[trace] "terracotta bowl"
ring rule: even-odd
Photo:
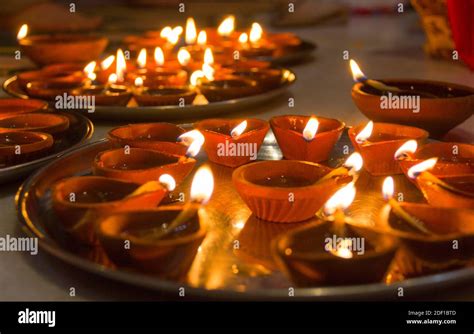
[[[131,90],[127,86],[116,85],[109,87],[98,85],[88,87],[84,87],[76,89],[71,92],[71,95],[78,96],[94,96],[95,101],[95,105],[102,106],[126,106],[131,98],[132,94]]]
[[[184,280],[202,242],[206,234],[206,229],[199,221],[197,216],[188,222],[184,230],[176,230],[165,238],[149,238],[154,229],[162,230],[164,224],[169,224],[181,211],[180,207],[172,206],[170,207],[160,207],[152,210],[140,211],[111,215],[100,222],[97,227],[97,232],[100,242],[110,259],[120,267],[130,268],[171,280]],[[125,240],[130,240],[130,250],[123,247]]]
[[[45,111],[48,106],[47,102],[39,100],[31,99],[5,98],[7,99],[0,99],[0,119],[4,118],[32,112]]]
[[[228,62],[223,64],[223,68],[228,68],[228,69],[237,71],[240,70],[265,69],[271,67],[271,63],[264,61],[249,59],[241,59],[237,61],[236,62],[233,58],[232,60]]]
[[[32,131],[48,133],[56,137],[57,137],[64,133],[69,127],[69,118],[62,115],[51,113],[27,113],[9,117],[0,120],[0,129],[27,131]]]
[[[162,174],[170,174],[175,180],[177,184],[180,184],[192,170],[196,162],[194,159],[152,150],[139,148],[132,148],[128,149],[129,154],[127,154],[127,150],[123,148],[106,150],[98,154],[94,160],[93,167],[93,171],[95,175],[103,176],[140,183],[144,183],[150,181],[157,181]]]
[[[232,177],[233,183],[240,196],[250,209],[258,218],[268,221],[286,223],[290,223],[304,221],[314,217],[316,213],[338,189],[352,180],[351,176],[346,176],[317,183],[319,179],[331,171],[331,168],[317,164],[308,162],[291,160],[282,160],[278,161],[261,161],[239,167],[233,173]]]
[[[46,155],[51,151],[54,141],[51,135],[44,133],[16,131],[0,131],[0,168],[6,167],[22,163],[40,158]]]
[[[210,119],[196,122],[194,127],[199,130],[203,135],[205,139],[204,148],[210,161],[233,168],[247,163],[257,158],[257,154],[269,129],[268,122],[257,119],[247,119],[247,128],[240,136],[233,138],[230,134],[233,128],[239,124],[245,119]],[[252,147],[254,151],[254,156],[250,155]],[[243,152],[238,151],[239,147],[243,148]],[[235,149],[235,154],[233,154],[232,147]]]
[[[293,115],[284,115],[282,116],[276,116],[271,118],[270,123],[273,132],[285,158],[292,160],[301,160],[315,162],[319,162],[328,160],[330,154],[341,135],[345,127],[344,123],[335,119],[321,117],[317,117],[319,124],[318,130],[314,139],[308,142],[303,136],[303,130],[311,116]]]
[[[86,78],[82,70],[77,71],[63,70],[65,71],[49,70],[38,70],[34,71],[29,71],[20,73],[17,75],[18,81],[20,85],[25,90],[28,84],[28,83],[38,81],[47,80],[48,82],[66,85],[77,84],[81,84],[85,82]]]
[[[381,175],[401,174],[402,172],[397,160],[393,156],[400,146],[404,144],[407,140],[412,139],[417,140],[419,146],[425,142],[428,137],[428,132],[419,128],[387,123],[374,123],[373,132],[369,139],[365,142],[361,144],[357,143],[355,139],[357,135],[365,126],[365,124],[354,127],[348,130],[349,137],[355,149],[362,155],[364,163],[364,168],[371,174],[376,176]]]
[[[108,139],[120,147],[124,147],[128,145],[131,147],[138,148],[151,149],[171,154],[180,155],[185,155],[188,148],[184,144],[176,142],[178,137],[185,132],[185,129],[174,124],[168,123],[142,123],[140,124],[132,124],[119,127],[112,129],[108,134]]]
[[[108,43],[108,38],[89,35],[61,34],[57,35],[42,35],[30,36],[20,40],[19,43],[23,52],[35,63],[39,65],[44,65],[56,63],[86,63],[99,58],[99,57],[105,49]]]
[[[58,182],[54,185],[52,192],[53,209],[58,218],[59,227],[76,240],[88,244],[93,244],[97,241],[95,232],[96,224],[104,215],[108,215],[130,210],[149,209],[157,206],[167,193],[166,189],[162,188],[127,197],[141,186],[136,183],[96,176],[86,176],[84,177],[74,177],[65,179]]]
[[[140,90],[135,90],[133,95],[138,105],[143,106],[154,106],[177,105],[191,105],[193,102],[197,94],[195,90],[187,87],[158,87],[156,88],[146,87]]]
[[[54,101],[57,96],[61,96],[66,93],[67,94],[71,94],[73,90],[77,89],[81,87],[83,83],[74,80],[72,81],[68,80],[60,82],[54,79],[45,79],[40,81],[35,81],[29,82],[26,86],[26,90],[27,94],[31,97],[50,101]]]
[[[411,167],[427,159],[434,157],[438,157],[438,160],[436,164],[429,172],[438,177],[451,176],[467,174],[474,174],[474,145],[462,143],[446,142],[433,142],[422,146],[414,153],[408,155],[405,159],[398,161],[405,175]]]
[[[47,65],[41,68],[41,71],[48,73],[53,73],[76,72],[80,72],[84,73],[84,67],[88,64],[85,62],[83,63],[59,63]]]
[[[336,255],[327,248],[327,238],[331,238],[335,235],[332,229],[333,222],[321,222],[310,224],[291,231],[275,240],[273,247],[275,257],[282,269],[293,282],[298,286],[304,287],[326,285],[352,285],[382,282],[394,257],[398,245],[395,238],[375,231],[371,229],[349,225],[346,225],[346,233],[345,238],[357,238],[364,241],[364,248],[360,250],[351,250],[352,258],[347,258]]]
[[[161,68],[154,69],[138,69],[127,74],[127,80],[132,83],[134,83],[137,77],[141,77],[144,81],[144,85],[147,87],[151,87],[156,88],[160,86],[182,86],[186,85],[188,78],[187,72],[181,69]]]
[[[252,69],[239,69],[231,71],[231,75],[242,78],[251,80],[256,81],[259,86],[264,90],[269,90],[274,89],[281,86],[285,79],[283,75],[283,71],[281,69],[273,68],[266,68],[262,69],[254,68]]]
[[[260,43],[260,45],[253,47],[253,46],[245,48],[240,49],[240,54],[245,58],[250,58],[269,57],[273,56],[277,50],[277,46],[275,44],[268,42],[264,43]]]
[[[380,93],[369,86],[357,82],[352,89],[352,97],[354,102],[361,112],[370,119],[376,122],[387,122],[408,125],[422,128],[428,131],[432,137],[439,137],[446,133],[469,118],[473,114],[474,106],[474,88],[451,83],[423,80],[401,79],[384,79],[383,82],[389,85],[393,85],[409,91],[413,88],[418,91],[423,91],[440,96],[438,98],[420,97],[420,111],[414,114],[412,109],[392,109],[394,108],[381,109]]]
[[[208,82],[203,82],[199,88],[202,94],[211,102],[215,102],[240,98],[251,95],[257,94],[260,90],[257,83],[253,80],[243,79],[236,77],[230,76],[226,79],[221,79]]]

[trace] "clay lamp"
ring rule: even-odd
[[[86,78],[83,73],[82,69],[78,70],[49,70],[41,69],[43,70],[28,71],[17,74],[18,81],[20,85],[25,90],[28,84],[28,83],[37,81],[46,80],[49,82],[54,83],[68,85],[75,84],[79,85],[85,82]]]
[[[69,128],[70,122],[68,116],[50,113],[27,113],[9,117],[0,120],[0,129],[3,129],[25,131],[42,132],[50,134],[57,138],[63,135]]]
[[[37,35],[33,36],[27,36],[28,32],[28,25],[23,25],[18,33],[17,38],[22,51],[35,63],[40,66],[55,63],[86,63],[98,58],[105,49],[108,43],[108,38],[91,35],[72,34]]]
[[[474,174],[470,174],[450,176],[438,177],[427,171],[435,166],[437,162],[437,158],[431,158],[411,167],[406,174],[411,178],[415,179],[418,186],[420,188],[428,203],[434,206],[444,207],[465,208],[474,209]]]
[[[48,106],[47,102],[39,100],[31,99],[5,98],[7,99],[0,99],[0,119],[12,116],[34,112],[38,112],[46,110]]]
[[[54,101],[57,96],[61,96],[64,94],[70,94],[74,90],[83,86],[84,80],[77,81],[75,80],[59,80],[56,78],[52,78],[48,79],[44,79],[30,82],[26,85],[26,91],[29,97],[41,99],[49,101]]]
[[[100,84],[106,84],[111,74],[114,73],[116,55],[109,55],[100,62],[98,67],[96,68],[95,69],[96,81]]]
[[[260,69],[255,68],[251,69],[245,69],[233,70],[230,74],[233,76],[239,77],[251,80],[256,82],[261,87],[263,91],[274,89],[279,87],[287,81],[287,77],[291,74],[288,71],[275,68]]]
[[[392,235],[400,239],[402,244],[408,253],[403,258],[398,265],[403,275],[407,277],[433,273],[462,266],[474,258],[474,210],[462,208],[447,208],[420,203],[399,202],[392,198],[394,186],[390,176],[386,178],[383,188],[384,196],[389,203],[382,208],[378,221],[371,227],[382,233]]]
[[[201,167],[195,174],[191,187],[190,201],[182,206],[164,206],[151,210],[143,210],[111,215],[101,221],[97,227],[97,233],[101,244],[107,254],[116,265],[122,268],[128,268],[155,275],[165,279],[174,280],[185,280],[188,271],[206,234],[207,228],[202,217],[206,214],[200,211],[201,207],[209,201],[213,190],[213,177],[209,168]],[[130,243],[130,249],[126,249],[122,246],[127,239]]]
[[[301,160],[314,162],[327,161],[330,154],[341,135],[345,127],[344,123],[335,119],[321,117],[293,115],[271,117],[270,124],[279,146],[282,151],[285,158],[292,160]]]
[[[257,160],[257,154],[269,129],[268,122],[257,119],[208,119],[196,123],[195,128],[199,130],[203,135],[205,139],[204,147],[209,160],[215,163],[234,168],[253,161]]]
[[[252,70],[267,69],[271,67],[271,63],[270,62],[252,59],[245,59],[239,58],[239,60],[236,60],[232,59],[229,61],[222,64],[221,64],[223,68],[227,68],[233,71],[239,71]]]
[[[402,171],[398,163],[394,158],[395,153],[403,143],[410,139],[414,139],[420,144],[424,143],[428,137],[428,133],[424,130],[413,127],[387,123],[374,123],[371,121],[365,125],[359,125],[348,130],[349,137],[354,147],[363,157],[366,170],[373,175],[401,174]]]
[[[259,92],[259,89],[256,81],[241,78],[233,76],[228,76],[225,78],[208,81],[204,81],[199,85],[199,89],[202,94],[211,102],[215,102],[240,98],[255,94]]]
[[[434,142],[426,144],[417,149],[417,141],[409,140],[396,151],[395,157],[398,161],[405,175],[407,175],[408,169],[417,164],[434,156],[438,157],[437,164],[429,171],[435,176],[440,177],[461,175],[468,174],[474,174],[474,145],[462,143],[446,142]]]
[[[138,105],[143,106],[169,106],[173,105],[180,106],[191,105],[198,94],[192,86],[167,86],[147,87],[143,87],[143,81],[139,76],[135,81],[133,94],[134,98]]]
[[[140,185],[138,183],[104,177],[94,176],[71,177],[60,181],[55,184],[52,191],[53,208],[58,220],[60,229],[76,240],[88,244],[94,244],[96,241],[95,226],[100,218],[107,215],[133,210],[154,208],[175,186],[174,178],[165,174],[153,181]]]
[[[414,126],[427,130],[432,137],[440,137],[469,118],[474,107],[474,88],[451,83],[426,80],[406,79],[384,79],[383,82],[369,79],[362,73],[355,62],[353,62],[353,76],[356,83],[352,89],[352,99],[360,111],[369,118],[377,122],[387,122]],[[416,109],[408,101],[407,97],[419,98],[419,105]],[[384,100],[392,103],[382,103],[382,96],[389,98]],[[450,117],[444,117],[447,113]]]
[[[108,139],[117,146],[122,147],[129,146],[133,148],[139,148],[150,149],[176,155],[185,155],[187,151],[187,146],[182,143],[178,142],[178,137],[186,132],[183,128],[171,123],[142,123],[140,124],[132,124],[115,128],[108,132]]]
[[[355,194],[354,182],[351,182],[333,194],[324,207],[325,218],[291,231],[275,240],[273,247],[275,258],[289,278],[298,286],[304,287],[326,285],[353,285],[383,282],[397,249],[398,245],[395,238],[366,227],[357,225],[355,221],[345,216],[344,209],[348,207],[354,198]]]
[[[232,177],[233,183],[240,196],[254,214],[260,219],[273,222],[289,223],[300,222],[313,218],[317,212],[336,190],[352,180],[352,177],[346,174],[339,177],[330,177],[319,183],[324,176],[330,173],[333,169],[317,164],[308,162],[291,160],[281,160],[279,161],[261,161],[241,166],[234,171]]]
[[[253,23],[249,34],[243,33],[239,36],[239,40],[240,46],[239,50],[242,56],[246,58],[251,58],[268,57],[273,56],[277,49],[276,45],[271,42],[267,39],[262,38],[263,34],[263,30],[259,23]]]
[[[290,50],[298,48],[301,46],[302,42],[300,38],[294,34],[289,32],[284,32],[282,33],[265,33],[263,37],[264,38],[270,41],[277,46],[277,48],[286,50]]]
[[[206,28],[205,30],[207,37],[207,42],[209,45],[221,47],[226,48],[234,48],[235,44],[240,34],[239,32],[235,31],[235,18],[232,14],[223,19],[223,21],[219,24],[217,28]]]
[[[17,131],[0,131],[0,168],[2,168],[23,163],[40,158],[51,152],[54,141],[52,136],[45,133]]]

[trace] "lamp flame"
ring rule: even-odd
[[[23,24],[20,28],[17,34],[17,40],[20,40],[26,37],[28,33],[28,26],[27,24]]]
[[[432,168],[436,165],[438,159],[439,158],[436,157],[425,160],[418,164],[413,166],[409,169],[407,173],[410,178],[416,178],[423,172]]]
[[[259,23],[253,23],[250,31],[249,38],[249,39],[251,43],[255,43],[257,42],[261,39],[263,34],[263,30]]]
[[[408,141],[398,148],[394,155],[395,160],[400,160],[407,156],[407,153],[415,153],[417,149],[417,141],[415,140],[408,140]]]
[[[337,209],[344,210],[350,206],[353,201],[355,197],[356,191],[355,187],[354,182],[351,182],[346,185],[335,192],[331,198],[327,201],[325,205],[324,210],[327,214],[333,214]]]
[[[353,257],[353,252],[351,251],[352,245],[352,239],[350,238],[343,238],[337,245],[335,249],[334,248],[330,248],[330,252],[335,256],[343,258],[348,259]]]
[[[144,82],[142,77],[137,77],[136,79],[135,77],[134,84],[136,87],[140,87],[143,86]]]
[[[117,50],[116,63],[116,70],[117,80],[123,81],[124,77],[124,73],[126,70],[126,62],[124,54],[121,48]]]
[[[185,133],[184,133],[178,137],[178,141],[179,141],[188,146],[188,149],[186,155],[192,157],[196,156],[199,152],[205,140],[204,136],[197,130],[192,130]]]
[[[246,129],[248,124],[247,120],[245,120],[243,121],[231,130],[230,134],[234,139],[240,136]]]
[[[163,66],[165,61],[163,50],[162,51],[161,47],[156,47],[154,51],[154,58],[156,65],[161,66]]]
[[[357,172],[362,168],[363,164],[363,159],[361,155],[357,152],[352,153],[347,159],[344,164],[345,167],[351,169],[351,171]]]
[[[210,168],[206,166],[201,166],[196,172],[193,179],[191,186],[191,191],[190,193],[191,201],[200,203],[201,204],[205,204],[208,202],[212,195],[214,187],[214,180],[212,172]]]
[[[173,191],[176,187],[176,182],[174,178],[171,175],[167,174],[162,174],[159,178],[159,182],[169,191]]]
[[[147,52],[145,48],[142,48],[139,53],[138,57],[137,58],[137,63],[140,68],[144,68],[146,67],[147,57]]]
[[[220,25],[219,25],[217,30],[219,35],[222,36],[227,37],[231,35],[235,28],[235,17],[231,15],[230,15],[223,20]]]
[[[355,139],[357,143],[361,144],[367,140],[371,135],[373,130],[373,122],[371,121],[370,120],[366,126],[365,126],[363,130],[358,133]]]
[[[110,55],[101,62],[100,66],[102,70],[107,70],[113,63],[115,59],[115,57],[114,55]]]
[[[191,55],[188,50],[184,49],[185,48],[180,48],[177,55],[178,61],[182,67],[188,65],[191,59]]]
[[[91,62],[87,64],[84,68],[84,71],[88,78],[93,81],[96,79],[96,75],[94,72],[96,66],[96,62],[95,61],[91,61]]]
[[[192,17],[188,17],[186,23],[186,27],[185,40],[186,44],[193,44],[196,42],[197,34],[195,22],[193,18]]]
[[[366,76],[365,75],[361,70],[358,64],[352,59],[350,59],[350,66],[354,82],[358,82],[366,80]]]
[[[118,80],[116,73],[111,73],[108,78],[108,83],[111,84],[115,84]]]
[[[207,80],[212,81],[214,80],[214,75],[215,71],[213,67],[210,65],[206,63],[204,63],[202,67],[202,71]]]
[[[239,37],[239,41],[241,44],[245,44],[247,43],[249,38],[247,33],[243,32],[245,33],[242,33]]]
[[[206,48],[204,54],[204,63],[207,64],[213,64],[214,62],[214,58],[212,50],[210,48]]]
[[[207,35],[206,31],[203,30],[199,32],[197,39],[197,44],[202,46],[207,44]]]
[[[171,32],[172,32],[172,28],[169,26],[165,26],[160,32],[160,37],[166,39],[167,39]]]
[[[202,70],[197,70],[193,72],[190,77],[190,85],[195,87],[196,86],[198,85],[200,80],[206,76]]]
[[[176,26],[168,33],[166,37],[168,42],[173,45],[176,45],[178,42],[180,38],[181,33],[183,32],[183,28],[180,26]]]
[[[303,131],[303,136],[305,140],[309,141],[313,140],[317,132],[319,126],[319,122],[316,117],[311,117],[308,121]]]
[[[386,177],[383,183],[382,190],[383,196],[385,200],[391,199],[394,193],[394,181],[392,177],[391,176],[387,176],[389,177]]]

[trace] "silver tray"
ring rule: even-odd
[[[55,144],[53,153],[45,157],[20,164],[6,167],[4,168],[0,168],[0,184],[15,181],[27,175],[33,171],[53,160],[65,153],[69,152],[81,144],[90,139],[93,133],[94,129],[93,123],[89,119],[77,112],[70,112],[66,113],[61,113],[75,120],[71,124],[70,130],[69,128],[66,137],[60,145]]]
[[[283,94],[295,81],[296,77],[292,71],[285,69],[291,73],[288,80],[284,82],[277,88],[258,94],[231,100],[210,103],[206,105],[186,105],[182,107],[176,106],[161,106],[151,107],[129,106],[125,107],[121,106],[96,106],[94,113],[86,113],[87,117],[92,119],[107,120],[118,120],[130,122],[153,121],[164,121],[194,119],[223,115],[229,112],[243,109],[262,104]],[[3,89],[9,94],[15,97],[25,99],[29,98],[18,84],[17,77],[14,76],[7,79],[3,84]]]
[[[185,282],[169,281],[157,277],[113,267],[100,247],[79,252],[68,248],[66,242],[52,233],[48,227],[55,223],[54,214],[51,209],[50,192],[51,185],[58,180],[69,176],[89,174],[91,161],[97,153],[112,146],[108,141],[103,140],[82,147],[61,157],[32,175],[20,188],[16,196],[19,221],[27,234],[38,237],[41,249],[65,262],[89,272],[115,280],[157,291],[166,292],[176,298],[180,287],[186,287],[186,296],[194,296],[208,299],[243,300],[353,300],[396,299],[399,287],[404,287],[404,296],[412,298],[418,294],[430,292],[474,278],[474,269],[470,267],[407,279],[398,276],[394,268],[390,279],[376,284],[331,287],[295,288],[295,297],[288,297],[288,288],[294,286],[278,269],[266,263],[266,257],[256,258],[244,244],[244,240],[252,246],[260,243],[259,239],[251,237],[257,235],[261,238],[269,229],[273,229],[277,225],[256,220],[235,191],[230,180],[232,169],[208,163],[213,171],[216,185],[212,199],[206,207],[206,217],[210,219],[208,235],[204,241]],[[380,187],[381,179],[362,173],[357,184],[358,193],[349,213],[354,217],[373,218],[384,203],[380,195]],[[281,153],[273,136],[269,133],[259,153],[259,159],[281,159]],[[415,201],[421,198],[420,192],[402,175],[395,176],[397,188],[404,192],[407,201]],[[339,142],[328,164],[332,166],[339,164],[344,158],[335,152],[342,152],[341,148],[349,142],[346,133]],[[231,246],[234,239],[241,240],[241,250],[233,251]],[[190,175],[180,187],[182,191],[189,191]],[[199,154],[198,159],[199,163],[206,162],[205,154]],[[277,224],[279,229],[291,224]],[[238,274],[233,270],[238,267]],[[259,229],[256,234],[255,227]]]

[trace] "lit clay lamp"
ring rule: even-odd
[[[427,130],[432,137],[439,137],[463,122],[471,116],[474,108],[474,88],[451,83],[426,80],[406,79],[384,79],[383,82],[369,79],[362,72],[355,61],[351,60],[351,67],[355,83],[352,89],[352,99],[360,111],[369,118],[377,122],[387,122],[414,126]],[[419,98],[419,106],[415,109],[413,103],[409,103],[407,97]],[[382,104],[382,96],[389,97],[393,103]],[[450,117],[445,117],[448,113]],[[405,99],[406,103],[401,98]]]
[[[34,112],[38,112],[46,110],[48,106],[47,102],[39,100],[31,99],[5,98],[7,99],[0,99],[0,119],[12,116]]]
[[[115,149],[111,149],[100,153],[95,157],[93,165],[93,174],[102,176],[142,183],[158,179],[163,174],[171,174],[179,185],[192,170],[196,164],[196,160],[192,158],[197,155],[204,141],[202,135],[197,134],[188,132],[182,135],[189,140],[184,143],[189,145],[186,156],[167,153],[148,149],[127,147]]]
[[[16,131],[0,131],[0,168],[6,167],[22,163],[43,157],[51,151],[54,141],[51,135],[44,133]]]
[[[45,80],[49,82],[67,85],[75,84],[79,85],[85,82],[86,77],[82,71],[83,68],[76,64],[74,64],[74,70],[71,64],[61,64],[61,67],[57,67],[56,69],[43,69],[39,70],[22,72],[17,75],[18,81],[20,85],[25,90],[28,84],[28,83],[32,82]]]
[[[474,209],[474,174],[470,174],[451,176],[437,177],[427,171],[435,166],[437,162],[437,158],[431,158],[420,163],[410,168],[407,173],[410,178],[415,179],[418,186],[421,190],[428,203],[434,206],[445,207]]]
[[[371,121],[365,125],[359,125],[348,130],[349,137],[355,149],[361,154],[364,159],[364,165],[366,170],[373,175],[377,175],[400,174],[402,171],[398,163],[394,158],[395,153],[402,144],[410,139],[414,139],[420,144],[424,143],[428,137],[428,133],[424,130],[418,128],[388,123],[374,123]]]
[[[395,157],[398,161],[405,175],[411,167],[421,162],[434,156],[438,157],[437,164],[429,171],[434,175],[438,177],[453,176],[460,176],[466,174],[474,174],[474,145],[462,143],[448,142],[435,142],[426,144],[417,149],[417,141],[409,140],[396,151]]]
[[[54,101],[57,96],[61,96],[64,94],[70,94],[74,90],[79,88],[83,86],[85,79],[75,80],[59,80],[56,78],[47,78],[39,80],[33,81],[27,83],[26,88],[27,95],[30,97],[41,99],[49,101]]]
[[[94,72],[96,76],[96,81],[101,84],[106,84],[111,74],[114,73],[115,63],[116,56],[112,55],[107,56],[109,57],[104,58]]]
[[[13,130],[26,131],[41,132],[50,134],[57,138],[61,137],[69,128],[70,122],[67,116],[51,113],[27,113],[9,117],[0,120],[0,130]]]
[[[462,266],[474,258],[474,211],[469,209],[451,208],[446,208],[419,203],[399,202],[392,198],[394,189],[393,178],[387,177],[384,182],[383,189],[384,197],[388,200],[388,204],[382,208],[378,222],[372,227],[380,232],[394,236],[400,239],[409,256],[403,256],[398,265],[403,275],[407,277],[433,273]]]
[[[43,65],[55,63],[86,63],[98,58],[105,49],[108,43],[108,38],[91,35],[67,34],[43,35],[27,36],[28,32],[28,28],[25,23],[20,29],[18,33],[17,38],[23,52],[35,63],[39,65]]]
[[[191,86],[167,86],[147,87],[143,87],[143,81],[141,77],[135,79],[133,94],[134,98],[138,105],[143,106],[169,106],[173,105],[178,106],[183,106],[192,104],[197,95],[197,91]]]
[[[343,122],[333,119],[321,117],[315,117],[295,115],[286,115],[284,116],[275,116],[270,121],[270,125],[285,158],[292,160],[301,160],[315,162],[327,161],[334,146],[339,139],[345,126]]]
[[[267,39],[262,38],[263,34],[263,30],[258,23],[253,23],[249,34],[243,33],[239,36],[240,52],[243,57],[248,58],[270,57],[275,53],[277,49],[275,45]]]
[[[234,49],[235,43],[238,39],[240,34],[239,32],[235,31],[235,17],[231,15],[224,18],[217,28],[206,28],[205,30],[207,37],[207,43],[212,46],[231,49]]]
[[[183,128],[171,123],[142,123],[140,124],[132,124],[115,128],[108,132],[108,139],[117,145],[116,146],[124,147],[128,145],[133,148],[138,148],[151,149],[172,154],[181,155],[186,155],[187,147],[182,143],[178,142],[178,137],[186,132]]]
[[[282,33],[264,33],[263,38],[268,40],[272,42],[277,48],[277,53],[283,54],[289,51],[297,49],[301,46],[302,42],[300,38],[294,34],[287,32]]]
[[[137,183],[103,177],[91,176],[72,177],[57,182],[54,186],[52,192],[53,209],[60,223],[58,227],[69,236],[78,241],[88,244],[96,244],[95,226],[101,216],[133,210],[154,208],[175,186],[174,178],[165,174],[153,181],[148,182],[141,186]]]
[[[206,234],[207,229],[200,208],[208,202],[212,194],[214,185],[212,173],[207,167],[201,167],[195,174],[191,187],[190,201],[183,206],[163,206],[150,210],[133,211],[128,213],[110,215],[98,223],[97,232],[101,244],[107,254],[116,265],[123,268],[128,268],[155,275],[170,280],[185,280],[188,271]],[[125,241],[130,241],[130,246],[129,250],[123,247]]]
[[[316,213],[331,196],[337,190],[352,180],[354,173],[343,167],[336,169],[309,162],[290,160],[282,160],[278,161],[261,161],[241,166],[234,171],[232,177],[233,183],[240,196],[254,214],[260,219],[273,222],[291,223],[304,221],[315,217]],[[361,165],[352,167],[359,170]]]
[[[326,285],[352,285],[382,282],[395,255],[398,245],[395,238],[362,226],[358,226],[351,218],[345,216],[344,211],[351,203],[355,196],[355,183],[351,182],[337,191],[326,203],[324,210],[328,216],[313,224],[306,225],[276,239],[274,243],[274,255],[283,270],[296,285],[304,287]]]
[[[151,51],[152,50],[157,47],[160,47],[167,55],[171,55],[176,46],[180,41],[183,31],[183,27],[179,26],[172,27],[167,26],[159,31],[147,31],[144,36],[137,37],[135,36],[130,38],[125,42],[130,46],[127,48],[138,53],[139,49],[145,48]]]
[[[204,147],[209,160],[218,164],[234,168],[250,162],[256,160],[258,152],[269,129],[268,122],[257,119],[208,119],[196,123],[195,126],[203,135],[205,139]]]
[[[255,68],[253,69],[246,69],[232,70],[230,75],[247,79],[257,82],[258,86],[264,91],[274,89],[279,87],[287,81],[289,80],[294,81],[294,74],[286,70],[282,70],[277,68],[273,68],[259,69]],[[289,76],[293,76],[293,78],[289,78]]]

